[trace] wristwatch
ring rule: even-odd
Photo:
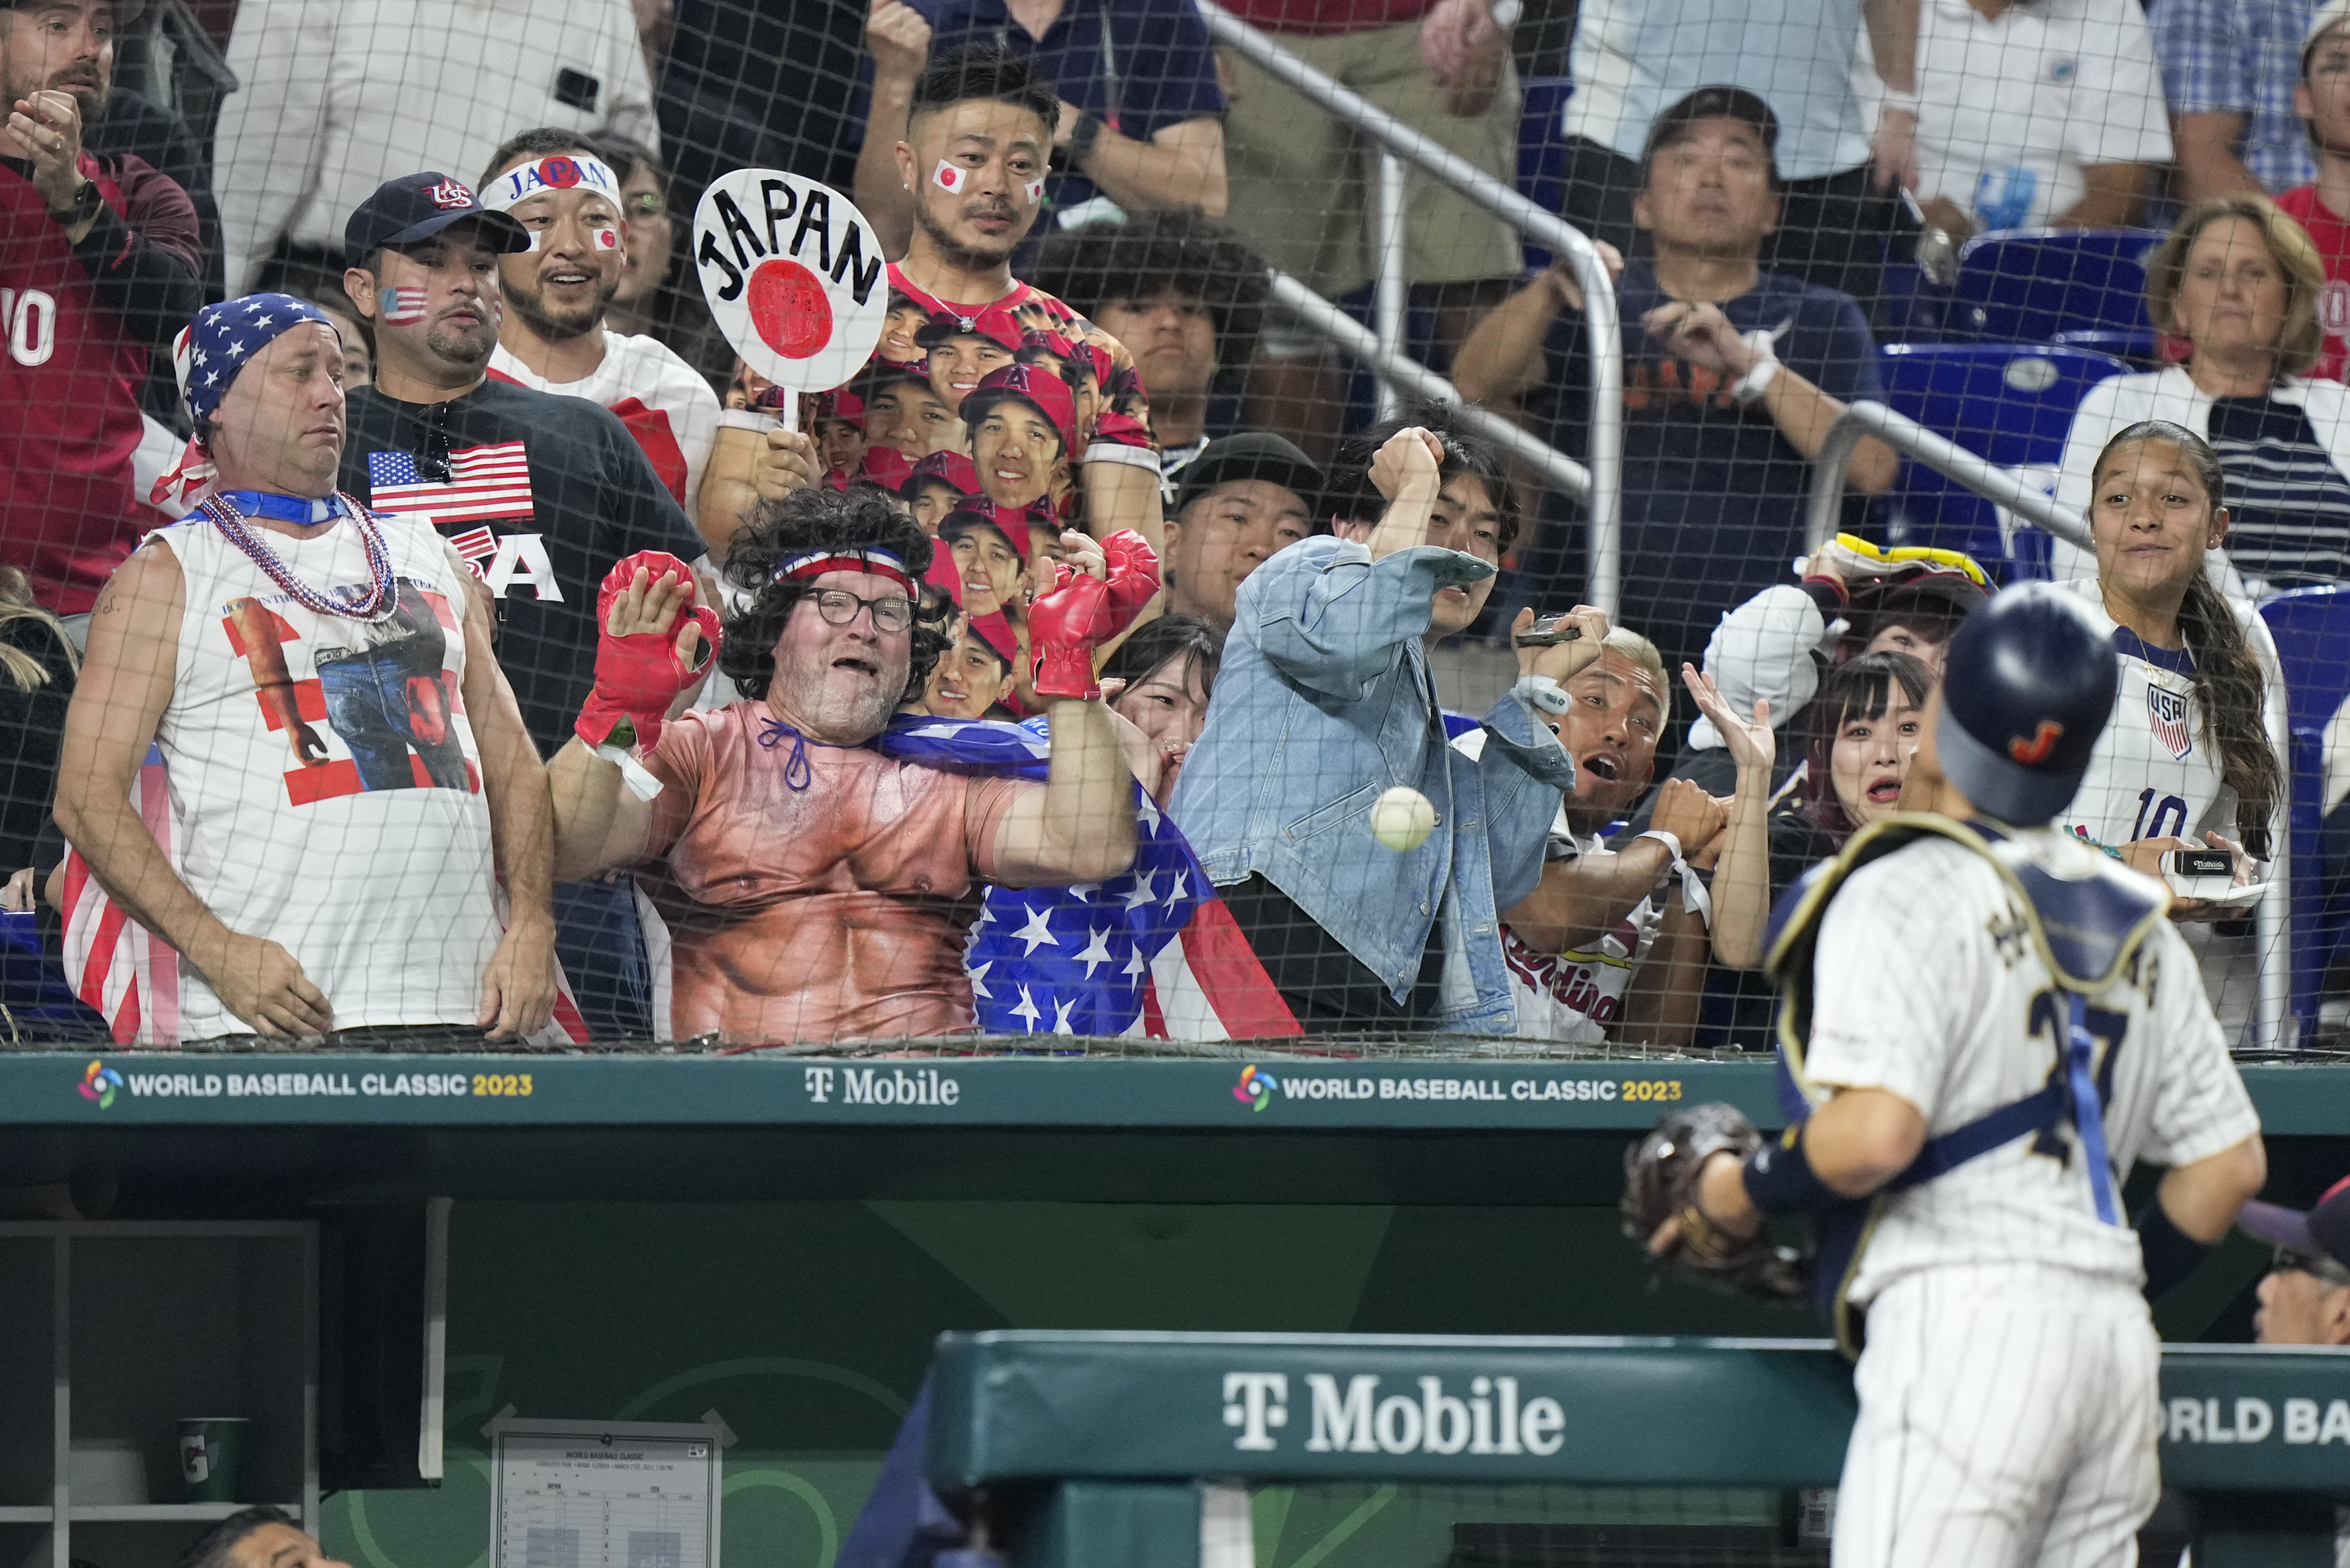
[[[85,177],[78,189],[68,208],[63,211],[51,208],[48,214],[61,225],[70,228],[89,221],[97,215],[102,203],[101,194],[95,182]]]
[[[1070,139],[1066,154],[1066,165],[1072,170],[1082,170],[1084,163],[1091,155],[1105,127],[1102,120],[1091,113],[1082,113]]]

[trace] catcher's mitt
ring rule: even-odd
[[[1808,1293],[1808,1272],[1804,1261],[1792,1250],[1772,1246],[1765,1232],[1743,1241],[1719,1229],[1705,1216],[1696,1201],[1700,1172],[1711,1154],[1727,1151],[1742,1160],[1763,1142],[1753,1125],[1731,1105],[1710,1102],[1669,1114],[1653,1131],[1627,1148],[1626,1189],[1620,1207],[1625,1235],[1645,1250],[1651,1236],[1668,1219],[1680,1219],[1679,1235],[1672,1249],[1653,1260],[1665,1270],[1694,1282],[1775,1301],[1798,1300]]]

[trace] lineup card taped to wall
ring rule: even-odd
[[[706,1424],[525,1420],[503,1415],[485,1430],[494,1439],[493,1522],[490,1568],[718,1568],[723,1452],[731,1435],[713,1415]]]

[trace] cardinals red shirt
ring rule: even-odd
[[[2314,184],[2289,191],[2275,199],[2279,208],[2300,223],[2308,233],[2323,260],[2327,278],[2318,298],[2318,315],[2324,332],[2323,351],[2319,361],[2306,374],[2341,380],[2345,361],[2350,358],[2350,224],[2325,207]]]

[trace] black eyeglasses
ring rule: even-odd
[[[861,611],[870,608],[876,630],[889,633],[904,631],[912,622],[914,605],[903,596],[893,595],[868,600],[848,591],[836,588],[820,591],[815,597],[818,611],[825,621],[840,627],[853,624]]]
[[[2350,1286],[2350,1270],[2328,1255],[2280,1245],[2273,1253],[2272,1272],[2294,1272],[2307,1273],[2332,1286]]]

